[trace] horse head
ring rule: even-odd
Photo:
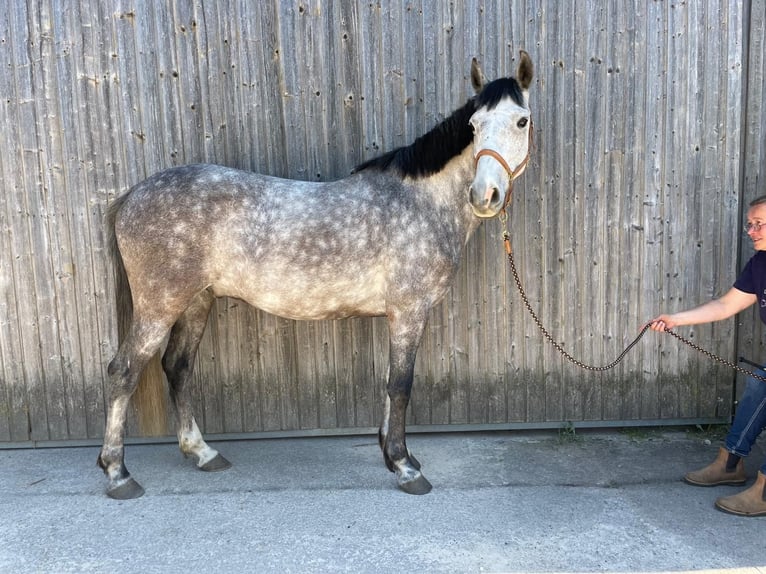
[[[476,60],[472,61],[471,78],[476,93],[476,110],[469,120],[474,132],[473,140],[475,163],[475,176],[469,188],[469,200],[474,214],[482,219],[496,216],[509,202],[514,180],[525,170],[529,157],[532,134],[532,124],[528,102],[528,89],[532,81],[534,68],[529,55],[522,50],[516,78],[502,78],[487,84]]]

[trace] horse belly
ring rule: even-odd
[[[260,273],[249,274],[247,279],[243,277],[228,279],[224,278],[213,285],[214,293],[219,296],[224,295],[238,298],[261,310],[282,317],[299,320],[318,320],[337,319],[360,316],[385,316],[385,302],[383,282],[372,274],[359,277],[324,277],[320,274],[294,272],[272,273]]]

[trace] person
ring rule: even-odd
[[[760,309],[760,319],[766,324],[766,195],[754,199],[749,206],[745,231],[753,243],[756,253],[748,262],[731,289],[718,298],[691,309],[669,314],[661,314],[648,322],[652,330],[660,332],[680,326],[718,321],[728,318],[757,303]],[[743,459],[749,455],[756,440],[766,426],[766,383],[749,375],[724,445],[720,447],[716,459],[705,468],[685,474],[684,481],[692,485],[701,486],[731,485],[742,486],[747,482]],[[766,460],[757,473],[756,481],[751,487],[737,494],[716,499],[715,505],[719,510],[742,516],[766,516]],[[755,373],[760,376],[766,376],[766,366]]]

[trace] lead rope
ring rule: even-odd
[[[596,366],[585,364],[568,353],[549,333],[533,309],[523,288],[516,267],[510,241],[510,234],[507,229],[507,215],[504,210],[500,216],[504,226],[503,239],[514,280],[527,310],[547,341],[553,345],[567,360],[581,368],[586,370],[598,372],[609,370],[616,366],[625,356],[640,340],[649,328],[650,324],[645,325],[638,335],[619,355],[613,362],[602,366]],[[734,363],[716,355],[669,329],[665,327],[666,332],[687,345],[717,362],[727,366],[747,376],[766,382],[766,377],[754,373],[741,367]]]

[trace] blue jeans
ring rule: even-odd
[[[747,376],[745,389],[737,407],[733,423],[726,438],[726,450],[742,457],[748,456],[755,441],[766,426],[766,382]],[[766,367],[754,372],[760,376],[766,376]],[[759,470],[766,475],[766,460]]]

